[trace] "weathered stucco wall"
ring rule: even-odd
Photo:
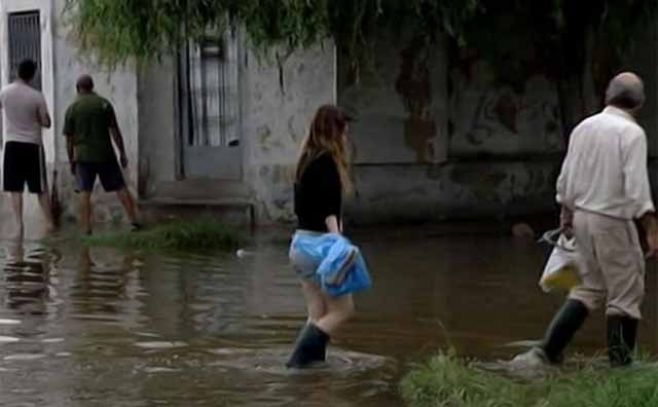
[[[376,42],[371,61],[357,72],[351,71],[349,62],[339,58],[339,102],[356,119],[350,128],[350,135],[354,148],[352,161],[359,165],[412,164],[420,162],[445,162],[448,145],[448,93],[444,47],[428,47],[423,39],[410,39],[401,42],[397,36],[389,35]]]
[[[360,166],[355,170],[356,192],[347,202],[347,222],[354,224],[385,222],[420,222],[464,219],[485,216],[500,219],[506,216],[527,214],[532,209],[553,207],[554,181],[559,166],[552,162],[529,162],[515,161],[481,162],[473,161],[435,166],[430,165],[396,166]]]
[[[334,47],[328,44],[292,54],[283,64],[280,70],[271,55],[260,57],[246,50],[240,61],[239,78],[240,86],[241,138],[242,148],[235,152],[242,154],[243,184],[257,206],[257,216],[260,222],[293,220],[292,191],[294,169],[300,144],[315,110],[323,103],[335,103]],[[198,184],[182,182],[177,184],[177,167],[179,138],[177,117],[176,64],[172,58],[142,68],[139,74],[140,184],[140,196],[148,198],[172,191],[163,185],[180,185],[183,190]],[[208,187],[205,195],[222,194],[222,186],[215,187],[211,183],[214,175],[210,174],[204,184]],[[221,200],[227,196],[215,196]]]
[[[299,151],[299,147],[304,137],[313,114],[320,105],[335,102],[335,93],[334,47],[328,44],[307,50],[295,53],[284,63],[281,78],[276,64],[266,60],[259,60],[253,53],[247,56],[244,83],[243,122],[245,149],[245,180],[252,189],[259,206],[260,220],[282,221],[293,220],[293,196],[294,170]]]
[[[501,217],[554,210],[554,183],[564,149],[555,84],[540,73],[529,76],[520,89],[494,84],[490,70],[485,63],[467,55],[451,56],[440,46],[431,46],[408,36],[391,36],[378,43],[370,69],[356,77],[340,62],[337,73],[333,47],[327,45],[294,54],[280,68],[271,60],[246,52],[240,63],[243,181],[257,204],[260,222],[294,220],[292,207],[294,168],[299,148],[315,109],[323,103],[334,102],[337,93],[341,104],[357,118],[350,128],[354,151],[356,194],[348,200],[347,218],[356,223],[387,221],[422,221],[487,216]],[[167,59],[139,70],[138,90],[140,146],[140,191],[148,197],[160,183],[175,181],[177,172],[176,69],[174,59]],[[645,73],[652,62],[642,60],[630,68]],[[652,115],[645,111],[642,120],[649,130],[653,127]],[[648,110],[653,110],[653,92],[649,90]],[[649,79],[648,89],[655,87],[655,81]]]
[[[450,97],[449,120],[450,134],[449,157],[471,156],[483,153],[512,155],[561,153],[564,149],[564,139],[562,135],[556,85],[543,75],[537,74],[526,80],[522,91],[515,90],[510,86],[492,84],[490,67],[481,61],[473,61],[464,68],[453,68],[450,73],[450,82],[453,88]]]
[[[422,221],[484,216],[505,216],[554,210],[554,182],[564,149],[555,84],[539,72],[524,79],[521,87],[495,85],[488,65],[468,55],[451,55],[443,45],[429,44],[408,35],[391,35],[376,43],[373,62],[359,73],[350,71],[348,62],[336,57],[333,45],[326,44],[292,54],[280,68],[273,60],[245,52],[240,61],[240,97],[243,182],[257,204],[259,222],[293,220],[293,196],[294,168],[300,146],[313,114],[320,104],[338,102],[357,118],[350,128],[354,151],[356,193],[348,202],[347,218],[353,222]],[[65,109],[75,96],[74,83],[80,73],[91,73],[96,79],[98,92],[114,103],[130,155],[129,177],[133,191],[139,185],[140,196],[150,196],[160,184],[177,180],[178,147],[176,77],[176,64],[172,57],[137,70],[129,65],[109,71],[79,56],[65,26],[54,24],[56,104],[53,108],[58,136],[61,132]],[[637,58],[629,67],[647,76],[648,104],[640,120],[647,128],[652,146],[656,145],[655,128],[655,56],[653,51]],[[69,214],[75,208],[72,179],[68,173],[63,138],[59,135],[58,158],[60,173],[60,194]],[[113,196],[96,194],[97,213],[101,219],[112,219],[122,214]],[[60,12],[65,0],[57,0],[56,14]]]
[[[139,121],[139,192],[141,197],[148,196],[154,193],[159,183],[172,181],[176,181],[177,151],[176,88],[176,64],[174,58],[163,58],[161,63],[154,63],[143,66],[139,69],[138,89]]]
[[[52,109],[56,127],[56,134],[59,139],[57,143],[57,159],[59,171],[59,190],[66,216],[70,217],[74,215],[77,207],[76,196],[74,192],[74,181],[68,169],[65,140],[62,134],[66,109],[76,96],[75,83],[80,74],[91,74],[95,81],[96,92],[109,100],[113,104],[123,136],[130,165],[125,173],[130,189],[135,192],[137,177],[138,149],[138,137],[137,83],[135,69],[131,63],[113,69],[95,64],[92,57],[80,55],[68,28],[61,17],[65,4],[65,0],[55,0],[55,19],[53,37],[54,43],[55,105]],[[116,197],[106,194],[98,184],[93,200],[96,218],[100,221],[106,221],[120,219],[122,212]]]
[[[43,71],[46,76],[52,73],[54,79],[53,104],[49,109],[53,118],[53,137],[48,136],[44,142],[47,146],[48,178],[51,189],[56,184],[64,219],[73,221],[77,207],[77,202],[74,190],[74,181],[69,171],[65,140],[62,134],[66,109],[75,98],[75,82],[80,74],[87,73],[94,77],[98,94],[108,98],[113,103],[123,132],[130,165],[126,173],[131,189],[136,185],[138,148],[137,137],[137,99],[136,77],[133,67],[129,64],[111,70],[94,64],[92,60],[81,56],[70,36],[70,29],[64,24],[63,12],[66,0],[53,0],[47,5],[53,7],[50,14],[42,14],[41,18],[49,22],[43,26],[52,31],[52,36],[44,35],[45,41],[51,41],[53,60],[52,65],[44,60]],[[95,213],[99,221],[120,219],[122,212],[115,197],[99,191],[94,198]],[[31,238],[40,237],[43,228],[42,217],[35,197],[26,195],[25,215],[26,225],[26,237]],[[0,208],[0,232],[7,237],[13,232],[15,224],[9,211],[7,200],[3,199]]]
[[[444,44],[430,44],[408,35],[382,35],[375,49],[373,62],[357,76],[349,70],[349,61],[339,60],[339,103],[354,114],[357,120],[350,130],[355,147],[355,168],[356,192],[348,204],[348,218],[354,222],[401,221],[424,221],[487,216],[503,217],[551,211],[555,209],[554,184],[565,149],[565,138],[562,133],[556,84],[539,70],[513,86],[496,82],[491,67],[468,52],[448,53]],[[655,126],[655,80],[648,78],[649,99],[641,120],[650,132]],[[655,70],[655,58],[644,55],[628,67],[646,75]],[[650,134],[650,144],[656,139]]]

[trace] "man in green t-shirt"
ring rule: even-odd
[[[137,219],[135,202],[127,188],[112,145],[113,140],[119,152],[121,167],[126,168],[128,163],[125,151],[123,140],[112,105],[109,101],[95,93],[93,79],[88,75],[83,75],[78,80],[76,86],[78,96],[76,100],[67,110],[65,120],[64,131],[67,141],[67,151],[72,173],[76,177],[77,189],[80,194],[80,223],[85,234],[92,234],[91,196],[97,176],[106,192],[116,192],[134,229],[139,229]]]

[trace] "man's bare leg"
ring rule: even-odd
[[[18,239],[22,239],[24,235],[23,209],[23,193],[11,192],[10,194],[12,210],[17,223],[17,233],[15,237]]]
[[[92,221],[91,198],[91,192],[87,191],[78,192],[80,196],[79,211],[79,221],[81,229],[84,234],[92,234]]]
[[[46,231],[49,233],[55,230],[55,226],[54,222],[53,217],[52,207],[49,195],[46,193],[42,193],[38,195],[40,205],[46,221]]]
[[[117,192],[117,196],[123,207],[131,225],[136,226],[138,225],[137,214],[137,210],[135,202],[132,196],[127,188],[123,188]]]

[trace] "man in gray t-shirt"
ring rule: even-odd
[[[14,212],[18,225],[18,237],[22,237],[24,228],[22,216],[23,208],[23,194],[26,183],[30,192],[38,195],[40,204],[46,219],[48,231],[54,229],[52,211],[47,189],[46,166],[42,140],[42,128],[50,128],[51,121],[43,94],[29,85],[36,73],[37,67],[35,61],[26,60],[20,63],[18,71],[18,77],[14,82],[0,90],[0,109],[4,110],[5,136],[2,152],[2,190],[10,194]]]

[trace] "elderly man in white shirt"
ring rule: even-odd
[[[516,357],[511,363],[534,366],[541,364],[561,362],[563,351],[591,312],[606,303],[608,354],[611,366],[623,366],[631,363],[635,344],[641,305],[644,294],[645,257],[634,221],[639,219],[646,233],[648,256],[654,256],[658,248],[655,219],[647,169],[647,142],[645,133],[633,118],[645,101],[642,80],[634,73],[622,73],[611,81],[606,93],[606,106],[603,111],[582,121],[572,132],[567,155],[557,182],[557,202],[562,206],[561,225],[563,233],[575,236],[577,247],[583,259],[583,283],[574,288],[562,308],[555,316],[540,346]]]

